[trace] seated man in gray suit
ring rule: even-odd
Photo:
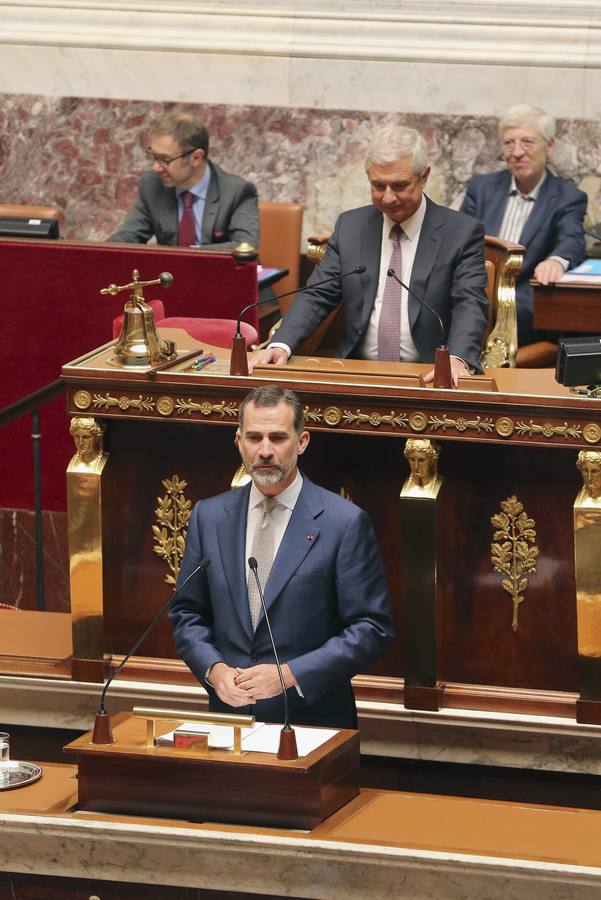
[[[487,319],[486,275],[484,261],[483,227],[469,217],[436,204],[423,194],[430,171],[424,138],[413,129],[391,125],[376,133],[368,149],[365,167],[371,187],[372,205],[344,212],[338,219],[325,256],[308,281],[309,290],[302,292],[287,312],[273,342],[251,362],[283,364],[337,304],[343,303],[344,330],[337,349],[338,356],[369,359],[433,362],[437,346],[445,341],[450,352],[453,379],[479,369],[479,360]],[[317,288],[316,282],[352,271],[358,266],[365,266],[365,271]],[[389,273],[391,269],[410,288],[409,292]],[[429,305],[442,319],[442,331],[436,316],[424,304]],[[425,378],[432,381],[432,371]]]
[[[501,146],[507,169],[497,172],[475,176],[470,180],[461,209],[482,223],[486,234],[522,244],[526,247],[523,267],[517,283],[518,346],[524,346],[549,336],[533,328],[533,293],[528,281],[535,277],[542,285],[556,282],[568,267],[572,268],[583,260],[585,253],[583,223],[587,202],[587,195],[565,180],[551,173],[546,167],[554,148],[555,120],[539,108],[520,103],[508,109],[498,122]]]
[[[247,485],[201,501],[193,509],[179,579],[180,585],[206,555],[212,565],[189,583],[173,601],[170,615],[177,651],[200,682],[207,686],[211,711],[253,713],[259,721],[282,722],[281,687],[255,580],[246,561],[256,557],[274,640],[281,661],[292,723],[352,728],[356,727],[355,701],[350,680],[383,651],[393,635],[390,601],[373,527],[366,513],[349,501],[312,483],[297,467],[297,458],[306,450],[310,437],[304,426],[303,408],[297,395],[275,384],[254,389],[241,404],[236,442],[252,481]]]
[[[139,179],[139,195],[121,226],[107,240],[118,242],[146,243],[153,235],[159,244],[224,248],[232,248],[245,241],[258,248],[259,236],[258,198],[255,186],[236,175],[229,174],[209,159],[209,134],[204,124],[192,114],[174,113],[164,117],[153,128],[150,147],[146,151],[153,170],[145,173]]]

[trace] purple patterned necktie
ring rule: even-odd
[[[196,233],[195,222],[192,207],[195,197],[190,191],[184,190],[181,194],[182,201],[184,206],[181,219],[179,223],[178,245],[183,246],[191,246],[196,244]]]
[[[398,361],[400,356],[401,285],[392,277],[387,277],[384,290],[378,326],[378,360],[387,361]],[[393,244],[393,248],[390,260],[389,268],[393,269],[398,278],[402,278],[401,269],[401,255],[400,240],[402,231],[400,225],[396,224],[391,228],[390,234]]]

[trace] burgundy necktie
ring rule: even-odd
[[[378,326],[378,360],[399,361],[400,351],[401,285],[392,277],[387,277],[384,290]],[[400,244],[401,230],[400,225],[396,224],[392,227],[390,234],[393,244],[389,268],[393,269],[398,278],[402,278],[401,271],[401,253]]]
[[[195,223],[192,206],[196,196],[189,191],[185,189],[180,195],[183,202],[183,210],[181,219],[179,223],[178,245],[183,246],[191,246],[197,243]]]

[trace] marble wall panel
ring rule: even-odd
[[[36,586],[36,549],[34,513],[30,511],[0,508],[0,603],[26,610],[37,609]],[[65,512],[43,512],[42,530],[43,528],[45,609],[52,612],[70,612],[67,517]]]
[[[419,128],[427,138],[432,166],[428,192],[433,199],[449,205],[458,205],[470,174],[491,171],[502,166],[498,153],[497,120],[494,116],[426,114],[241,105],[172,103],[17,94],[4,94],[0,96],[0,199],[6,202],[53,202],[65,209],[64,236],[76,239],[104,239],[118,224],[136,195],[137,177],[146,167],[143,150],[148,145],[150,124],[167,110],[184,109],[203,115],[211,134],[211,155],[219,164],[256,182],[262,199],[298,201],[306,206],[304,235],[329,232],[339,211],[370,201],[363,166],[364,149],[373,130],[384,124],[397,123]],[[601,122],[583,119],[561,119],[558,123],[558,141],[555,157],[555,171],[579,184],[589,195],[589,221],[601,220]]]

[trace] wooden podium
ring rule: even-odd
[[[145,747],[145,723],[128,713],[121,713],[113,719],[114,744],[106,746],[92,744],[90,732],[67,745],[64,750],[78,763],[79,808],[89,811],[202,821],[206,820],[264,826],[311,829],[358,795],[356,779],[359,763],[359,733],[352,730],[341,730],[321,747],[304,757],[291,761],[281,761],[271,754],[252,752],[239,754],[211,749],[208,756],[168,746]],[[162,727],[162,733],[169,731],[180,722],[171,722]]]
[[[106,365],[107,347],[64,367],[70,416],[94,416],[106,425],[105,444],[109,457],[102,479],[104,604],[88,622],[102,638],[102,654],[84,666],[88,679],[101,681],[107,664],[115,667],[171,592],[166,562],[155,551],[156,513],[168,504],[166,483],[172,492],[185,483],[179,498],[184,505],[228,490],[241,461],[233,441],[240,402],[250,389],[274,380],[300,394],[312,445],[303,458],[302,471],[317,483],[352,500],[370,514],[380,547],[394,611],[396,636],[383,655],[352,681],[358,699],[403,704],[408,662],[404,651],[412,596],[404,598],[402,572],[414,561],[402,537],[399,494],[410,470],[403,454],[408,437],[428,438],[440,444],[439,471],[445,483],[436,553],[435,611],[418,645],[433,659],[427,673],[439,692],[439,707],[574,717],[583,682],[578,639],[574,549],[573,504],[582,483],[576,464],[579,451],[601,447],[601,400],[575,395],[555,381],[551,370],[492,369],[470,380],[469,391],[418,387],[418,378],[429,366],[330,359],[297,359],[285,367],[262,368],[249,377],[230,376],[228,354],[221,350],[216,363],[195,373],[184,364],[150,375],[119,370]],[[162,622],[144,643],[144,658],[128,660],[124,677],[196,683],[177,657],[168,622]],[[516,573],[505,559],[500,521],[508,526]],[[74,673],[83,672],[74,643]],[[500,563],[510,566],[510,579],[497,570]],[[517,532],[523,527],[527,532],[524,547]],[[527,561],[535,568],[518,576]],[[489,390],[493,376],[499,391]]]

